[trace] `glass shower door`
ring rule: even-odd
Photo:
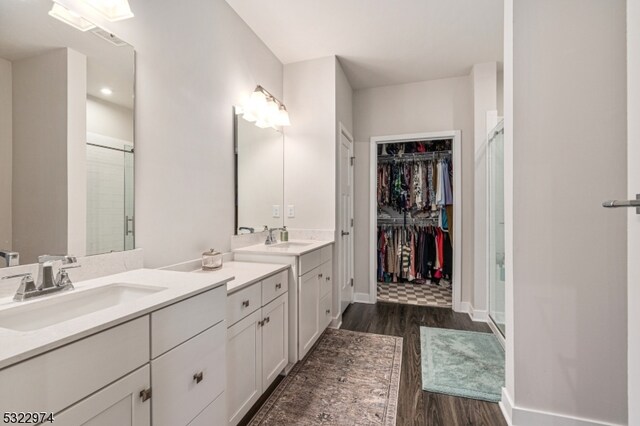
[[[129,145],[125,145],[124,150],[124,210],[125,218],[124,241],[124,250],[130,250],[135,247],[134,236],[135,227],[134,206],[134,160],[133,147]]]
[[[491,131],[488,146],[488,199],[489,227],[488,231],[489,247],[488,265],[489,277],[489,316],[504,337],[505,333],[505,260],[504,203],[504,129],[502,121]]]

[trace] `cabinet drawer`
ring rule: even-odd
[[[286,270],[266,278],[262,282],[262,304],[263,306],[267,304],[281,295],[288,291],[288,270]]]
[[[0,371],[0,403],[3,411],[31,412],[35,411],[56,413],[147,363],[149,358],[149,317],[145,316],[51,351]]]
[[[320,302],[319,319],[320,333],[325,330],[330,323],[332,319],[332,304],[331,293],[322,298]]]
[[[300,260],[299,277],[307,273],[317,267],[321,264],[321,250],[316,250],[300,256]]]
[[[151,362],[152,392],[152,421],[155,426],[166,426],[185,425],[192,420],[224,391],[225,383],[226,359],[226,328],[223,322],[207,330]],[[201,374],[202,379],[199,383],[197,378]]]
[[[332,259],[333,246],[331,244],[320,249],[320,259],[321,257],[320,263],[324,263]]]
[[[229,327],[250,314],[261,308],[262,296],[262,289],[261,282],[258,282],[227,297],[227,327]]]
[[[152,332],[151,345],[152,358],[156,358],[167,351],[221,321],[225,318],[226,286],[219,287],[166,307],[151,314],[151,328]]]
[[[320,296],[321,298],[331,293],[333,285],[333,277],[332,261],[327,262],[322,264],[320,268],[320,274],[323,275],[319,278],[320,280]]]
[[[225,397],[224,393],[217,397],[215,401],[210,404],[193,420],[187,426],[207,426],[222,425],[226,424]]]

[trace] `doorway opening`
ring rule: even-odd
[[[458,309],[460,305],[461,249],[461,186],[459,176],[461,163],[459,130],[442,132],[376,137],[371,138],[370,233],[370,302],[374,303],[378,301]]]

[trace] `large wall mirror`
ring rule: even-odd
[[[284,140],[281,132],[270,127],[261,128],[252,123],[245,120],[235,113],[236,185],[236,230],[238,234],[262,231],[265,225],[271,228],[282,227],[284,223]]]
[[[135,228],[133,168],[134,162],[134,89],[135,58],[132,46],[97,27],[82,32],[48,15],[53,3],[49,0],[0,1],[0,250],[18,252],[21,264],[34,263],[41,254],[70,254],[80,256],[133,249]],[[0,268],[6,263],[0,257]]]

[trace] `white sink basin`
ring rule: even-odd
[[[299,242],[283,242],[276,244],[267,247],[270,248],[276,248],[283,249],[290,248],[303,247],[311,245],[313,243]]]
[[[43,328],[132,301],[162,291],[167,287],[146,286],[136,284],[114,283],[86,290],[73,290],[52,296],[45,299],[22,303],[0,311],[0,327],[17,331],[31,331]]]

